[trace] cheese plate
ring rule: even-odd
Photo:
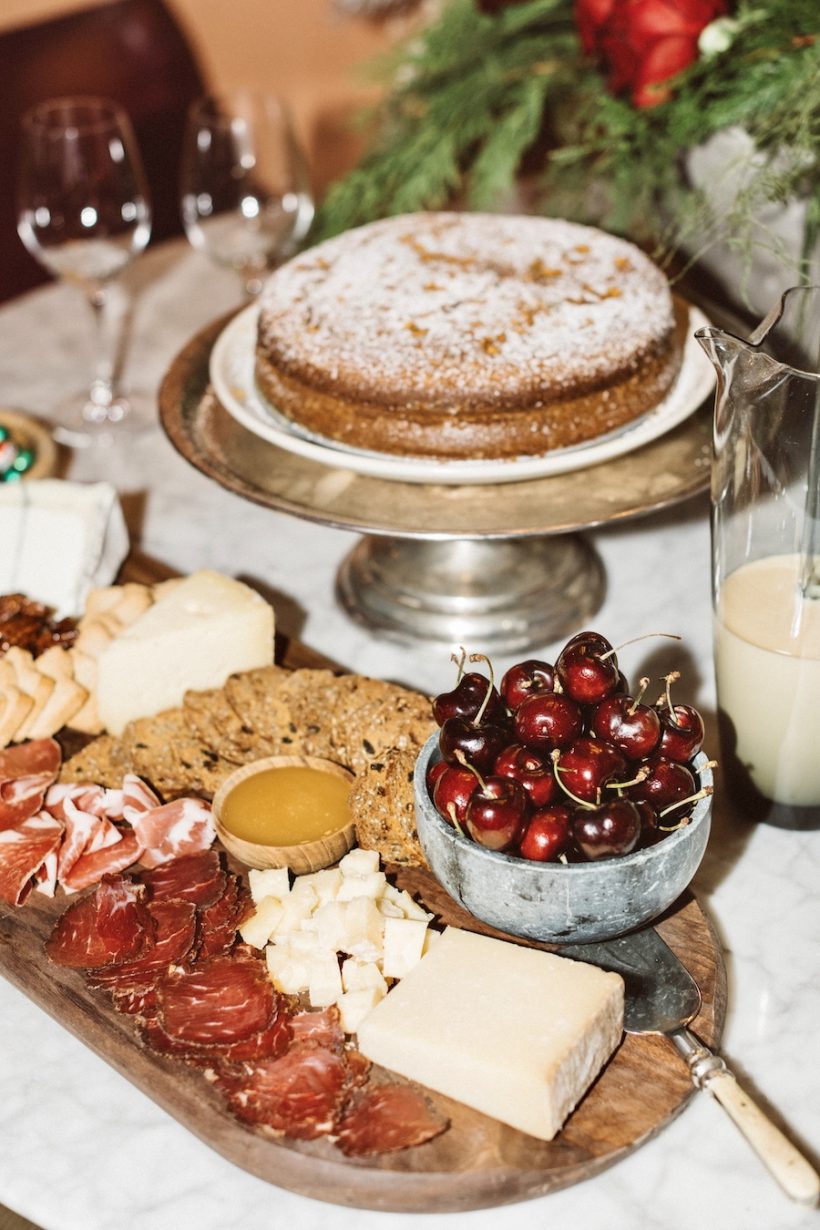
[[[60,894],[52,900],[34,892],[22,908],[0,907],[0,972],[205,1143],[242,1168],[274,1184],[320,1200],[369,1209],[417,1212],[464,1210],[528,1199],[571,1185],[610,1166],[659,1131],[685,1105],[692,1091],[687,1072],[666,1038],[626,1036],[603,1071],[554,1140],[543,1142],[440,1095],[431,1095],[436,1109],[451,1122],[449,1130],[423,1145],[373,1158],[348,1159],[327,1139],[307,1141],[263,1136],[232,1117],[221,1097],[198,1070],[150,1050],[142,1041],[132,1018],[117,1012],[107,994],[89,989],[81,972],[56,965],[47,958],[43,946],[67,900]],[[719,948],[707,918],[695,900],[684,896],[657,924],[659,932],[686,964],[700,988],[704,1005],[693,1026],[708,1045],[719,1041],[725,1005],[725,976]],[[435,916],[436,922],[497,935],[462,912],[424,868],[392,865],[385,867],[397,889],[406,890]],[[279,662],[288,668],[319,667],[322,661],[301,645],[279,643]],[[141,561],[131,561],[128,575],[133,580],[161,579]]]

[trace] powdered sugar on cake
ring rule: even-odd
[[[527,217],[438,213],[386,219],[332,239],[290,262],[272,276],[262,296],[259,341],[283,371],[321,379],[325,388],[352,389],[367,400],[386,401],[399,394],[429,405],[467,396],[491,402],[530,397],[545,400],[594,388],[615,374],[632,372],[643,356],[658,352],[673,328],[672,300],[664,276],[637,247],[600,231],[559,220]]]

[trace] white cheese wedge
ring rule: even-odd
[[[118,736],[130,720],[154,714],[180,704],[186,690],[220,687],[230,674],[268,665],[273,661],[274,637],[273,609],[255,591],[237,581],[208,569],[189,575],[169,591],[158,590],[155,602],[100,653],[98,661],[98,710],[104,726],[111,733]]]
[[[618,975],[547,953],[451,928],[358,1025],[358,1048],[372,1061],[542,1140],[551,1140],[619,1043],[623,1026],[623,982]]]

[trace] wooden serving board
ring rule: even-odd
[[[653,1136],[683,1108],[693,1091],[686,1067],[667,1038],[628,1035],[553,1142],[543,1143],[440,1095],[431,1098],[452,1123],[448,1131],[425,1145],[371,1159],[347,1159],[327,1139],[308,1142],[266,1138],[235,1120],[199,1071],[145,1049],[130,1018],[114,1011],[107,993],[89,991],[81,973],[53,965],[44,954],[43,943],[67,901],[61,893],[54,901],[34,892],[19,910],[0,905],[0,972],[199,1138],[236,1165],[278,1186],[327,1202],[386,1211],[423,1212],[460,1211],[529,1199],[573,1184],[607,1168]],[[717,1046],[722,1031],[726,994],[725,970],[715,933],[697,901],[686,894],[656,926],[660,934],[681,959],[700,986],[704,1004],[692,1027],[707,1045]],[[455,905],[428,873],[419,869],[387,868],[398,884],[423,901],[439,921],[488,931]],[[328,664],[301,644],[281,644],[281,661],[290,667]],[[130,561],[128,579],[155,580],[170,574],[146,561]]]

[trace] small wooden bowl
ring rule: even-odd
[[[221,812],[225,799],[239,783],[254,775],[272,768],[291,767],[309,767],[352,782],[354,775],[344,766],[329,760],[295,755],[269,757],[245,765],[238,769],[222,783],[213,799],[212,808],[216,832],[224,847],[249,867],[259,869],[287,867],[296,874],[305,874],[327,867],[336,862],[350,850],[355,841],[355,825],[352,818],[341,828],[325,837],[296,844],[279,846],[251,842],[237,837],[225,829],[221,821]]]

